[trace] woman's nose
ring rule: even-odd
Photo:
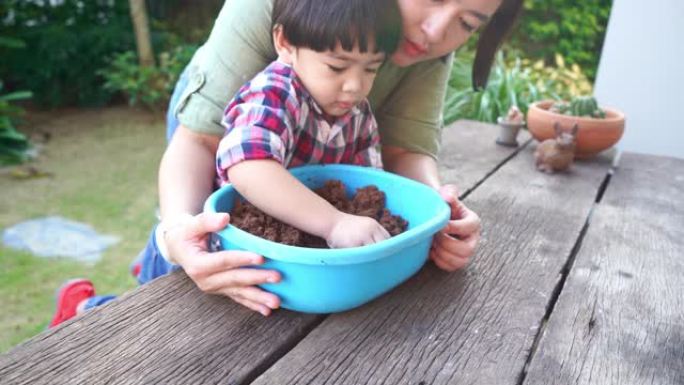
[[[451,22],[451,20],[456,18],[456,15],[454,11],[441,10],[437,10],[425,19],[421,27],[423,32],[426,36],[429,43],[434,44],[442,42],[445,38]]]

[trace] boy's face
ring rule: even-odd
[[[367,96],[372,86],[375,76],[385,57],[384,53],[372,53],[375,48],[370,43],[366,52],[361,53],[356,45],[352,51],[346,51],[338,44],[335,50],[319,52],[306,48],[292,47],[287,58],[280,54],[280,59],[291,65],[304,86],[325,113],[332,116],[341,116],[347,113]]]

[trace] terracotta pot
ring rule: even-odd
[[[572,116],[555,113],[548,110],[554,102],[548,99],[530,104],[527,114],[527,126],[530,133],[536,140],[541,141],[555,137],[554,124],[558,121],[563,129],[569,130],[574,123],[578,123],[576,158],[589,158],[613,146],[623,136],[625,121],[624,113],[614,109],[601,107],[606,115],[605,119]]]

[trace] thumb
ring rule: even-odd
[[[450,219],[452,220],[459,219],[461,215],[461,204],[458,198],[458,191],[456,187],[452,185],[445,185],[440,188],[439,192],[442,197],[448,205],[451,211]]]
[[[451,205],[453,203],[458,199],[459,193],[459,192],[456,186],[452,185],[443,185],[438,190],[440,194],[445,201]]]
[[[190,231],[196,234],[203,234],[211,232],[216,232],[224,229],[228,224],[230,220],[230,217],[228,213],[202,212],[194,217],[194,220],[191,222]]]

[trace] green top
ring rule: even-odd
[[[231,0],[225,2],[208,40],[196,53],[188,69],[189,82],[175,110],[181,124],[194,131],[222,136],[224,132],[221,122],[224,108],[239,88],[276,58],[271,36],[271,16],[272,0]],[[446,60],[436,59],[401,68],[387,60],[380,68],[368,99],[375,113],[382,143],[399,147],[436,157],[439,147],[442,122],[442,109],[448,75],[453,54]]]

